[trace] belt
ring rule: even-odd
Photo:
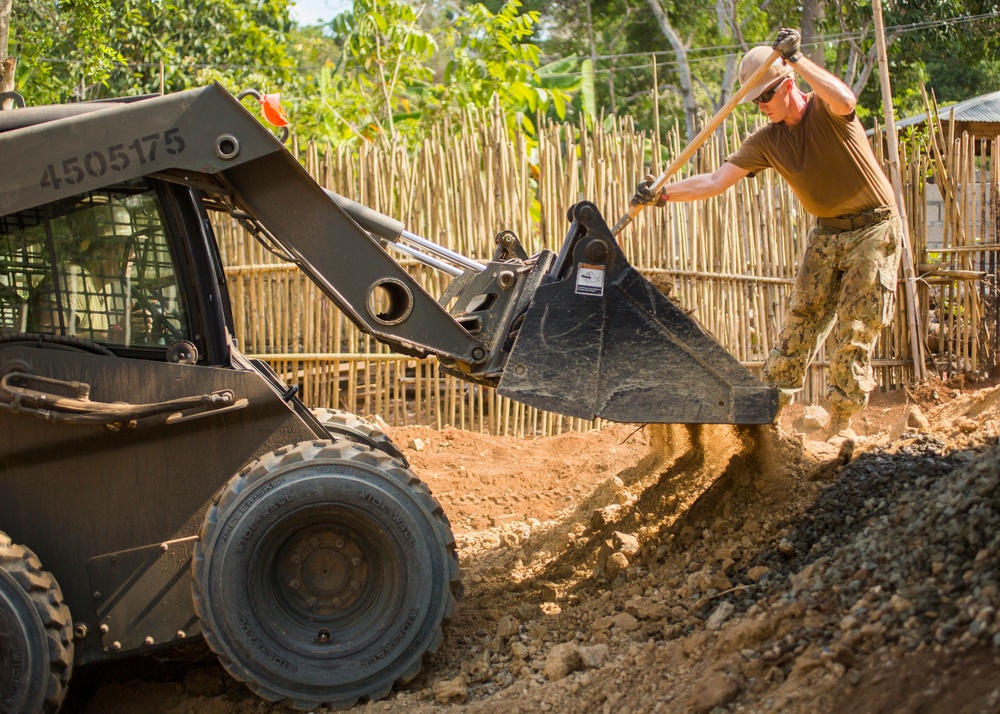
[[[817,225],[847,231],[856,230],[878,224],[894,216],[894,207],[886,206],[881,206],[857,213],[827,218],[817,218]]]

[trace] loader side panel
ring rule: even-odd
[[[75,622],[87,624],[88,636],[76,646],[80,664],[127,651],[126,646],[112,650],[113,641],[124,642],[117,633],[133,630],[114,608],[121,603],[132,613],[146,613],[132,640],[139,647],[149,636],[156,645],[178,640],[178,633],[195,634],[187,559],[139,560],[134,568],[167,568],[171,571],[154,578],[134,569],[111,575],[106,567],[98,582],[92,582],[87,562],[115,553],[125,563],[124,551],[195,536],[212,497],[242,466],[277,447],[315,437],[257,372],[148,361],[12,344],[0,346],[0,375],[14,369],[59,380],[87,383],[94,401],[148,403],[229,388],[248,405],[186,421],[168,421],[168,415],[146,420],[122,431],[91,425],[53,423],[27,411],[0,410],[0,528],[18,542],[28,544],[59,581]],[[172,611],[170,588],[159,592],[167,582],[182,592],[185,612]],[[109,639],[100,635],[101,624],[110,626]]]

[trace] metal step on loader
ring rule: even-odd
[[[423,655],[438,648],[461,591],[454,536],[441,507],[387,435],[349,413],[310,410],[264,362],[247,358],[237,349],[226,281],[208,212],[229,212],[274,251],[297,264],[360,329],[405,355],[435,356],[444,370],[532,406],[581,418],[632,422],[769,423],[777,411],[777,397],[629,264],[595,205],[584,201],[570,208],[568,235],[559,253],[528,255],[512,232],[500,233],[492,260],[483,265],[415,236],[397,222],[321,188],[266,127],[219,85],[174,94],[0,111],[0,153],[4,163],[0,205],[0,712],[52,712],[60,708],[73,668],[161,650],[203,638],[231,674],[264,698],[305,710],[383,697],[419,672]],[[442,296],[430,296],[389,254],[391,248],[453,276]]]

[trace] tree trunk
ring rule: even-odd
[[[716,18],[718,30],[722,39],[725,44],[736,42],[743,44],[739,26],[735,17],[736,13],[735,0],[717,0],[716,7]],[[740,58],[735,55],[727,57],[719,95],[719,100],[712,110],[717,111],[731,98],[737,79],[738,67],[737,63]]]
[[[8,57],[9,41],[9,32],[13,0],[0,0],[0,92],[9,92],[15,90],[15,72],[16,58]],[[0,108],[6,109],[11,102],[7,99]]]
[[[817,42],[817,37],[821,36],[821,29],[822,23],[825,18],[825,0],[803,0],[801,22],[801,31],[804,54],[818,66],[825,67],[825,49],[822,42]]]
[[[647,0],[661,30],[674,50],[680,84],[680,91],[683,102],[687,138],[690,142],[697,133],[697,104],[694,97],[690,68],[688,60],[687,49],[673,27],[658,0]]]
[[[9,31],[12,7],[12,0],[0,0],[0,60],[6,59],[8,55]]]

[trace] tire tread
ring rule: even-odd
[[[49,664],[49,673],[43,710],[47,714],[57,712],[65,697],[73,666],[74,652],[72,637],[72,621],[69,610],[64,602],[61,590],[53,575],[43,570],[40,561],[31,550],[26,547],[14,544],[6,534],[0,532],[0,567],[24,590],[39,616],[45,630]]]

